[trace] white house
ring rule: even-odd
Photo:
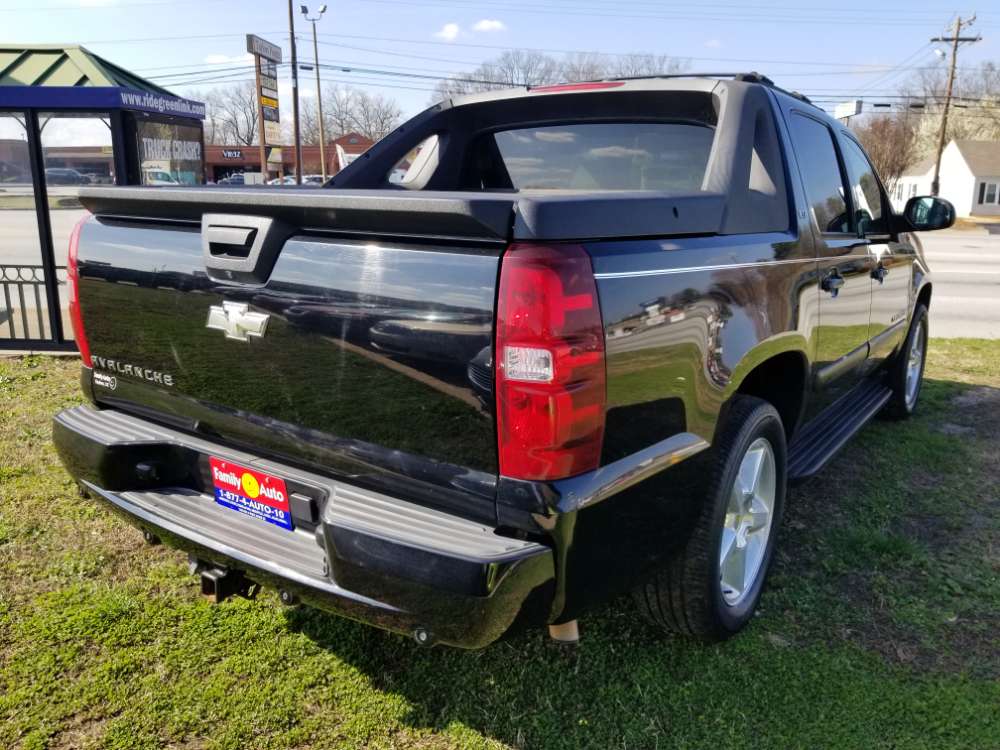
[[[986,141],[952,140],[943,151],[940,172],[940,196],[950,201],[955,206],[957,217],[979,216],[1000,216],[1000,142]],[[911,167],[899,178],[891,195],[893,206],[897,211],[901,211],[909,198],[918,195],[930,195],[934,169],[934,158],[928,158]]]

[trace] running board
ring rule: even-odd
[[[829,406],[806,426],[793,440],[789,448],[788,475],[791,480],[803,479],[818,473],[843,445],[882,409],[892,395],[891,389],[878,381],[870,381],[858,385]]]

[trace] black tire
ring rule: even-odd
[[[899,420],[905,419],[913,414],[918,404],[926,360],[927,346],[929,341],[928,310],[924,304],[917,304],[907,336],[889,369],[887,383],[892,390],[892,394],[882,413],[886,418]],[[907,387],[907,375],[912,351],[918,336],[922,337],[922,346],[920,355],[919,372],[914,392],[910,393]]]
[[[645,583],[633,591],[639,611],[655,625],[667,630],[709,642],[721,641],[737,633],[753,617],[770,564],[784,506],[787,480],[787,451],[784,427],[778,414],[771,404],[759,398],[737,395],[732,401],[709,462],[709,477],[700,514],[687,543]],[[729,499],[745,454],[758,438],[766,438],[773,452],[775,472],[775,489],[770,530],[756,578],[736,604],[729,604],[723,594],[720,567],[720,548]]]

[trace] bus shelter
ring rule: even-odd
[[[0,349],[69,349],[73,347],[65,283],[68,240],[74,225],[85,213],[77,198],[80,186],[95,184],[146,185],[191,185],[204,183],[204,104],[182,98],[78,46],[0,45]]]

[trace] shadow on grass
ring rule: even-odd
[[[996,435],[1000,433],[1000,389],[929,380],[918,415],[904,422],[874,421],[819,476],[791,490],[776,566],[756,623],[725,645],[707,646],[659,634],[639,620],[627,596],[582,620],[582,643],[574,649],[551,644],[540,631],[517,635],[479,652],[420,648],[408,640],[307,610],[289,611],[287,625],[359,670],[378,690],[403,696],[411,708],[404,721],[413,727],[438,729],[460,724],[504,743],[528,747],[787,746],[986,746],[1000,734],[996,712],[987,706],[1000,698],[997,635],[1000,630],[1000,588],[997,583],[998,559],[988,540],[995,539],[999,514]]]

